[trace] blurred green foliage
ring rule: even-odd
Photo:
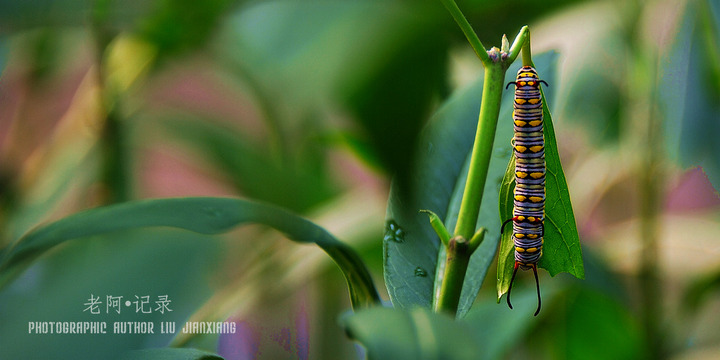
[[[99,140],[109,112],[92,105],[99,97],[113,107],[127,145],[116,149],[129,167],[119,174],[131,200],[167,194],[244,196],[276,204],[308,216],[342,213],[336,223],[358,221],[360,227],[378,230],[375,238],[346,229],[335,235],[354,244],[379,279],[382,223],[362,223],[360,216],[379,195],[365,188],[371,180],[384,186],[394,174],[400,182],[412,183],[413,171],[436,151],[416,148],[426,122],[435,111],[476,119],[479,101],[457,102],[450,94],[474,93],[470,84],[481,72],[459,30],[437,2],[265,1],[0,1],[0,244],[5,247],[39,224],[109,202],[112,183],[102,182],[102,168],[115,168]],[[501,34],[513,34],[525,23],[532,27],[534,52],[558,48],[558,74],[548,98],[587,261],[586,281],[540,275],[544,296],[543,313],[534,319],[533,283],[519,279],[513,312],[495,303],[494,283],[486,282],[474,296],[484,277],[493,278],[492,258],[484,259],[464,300],[467,315],[460,323],[417,309],[377,309],[342,320],[378,357],[408,351],[461,355],[473,348],[484,358],[526,357],[536,359],[690,357],[698,350],[717,355],[718,263],[712,240],[720,228],[718,200],[703,208],[697,199],[718,198],[711,190],[687,195],[682,179],[688,168],[701,165],[709,183],[720,189],[718,124],[720,9],[716,1],[636,2],[567,1],[548,3],[498,0],[458,2],[487,46],[498,46]],[[209,337],[190,344],[233,360],[256,355],[298,357],[285,351],[284,342],[307,340],[311,358],[347,358],[357,355],[351,341],[322,342],[339,337],[338,312],[321,309],[348,309],[346,288],[304,284],[305,277],[338,280],[309,256],[298,256],[260,232],[230,234],[227,238],[262,239],[252,245],[237,245],[223,238],[164,229],[122,232],[66,243],[41,258],[0,292],[0,358],[27,358],[27,354],[56,358],[111,358],[125,351],[167,346],[172,336],[56,336],[27,334],[27,321],[98,320],[81,310],[89,295],[171,295],[176,311],[156,320],[184,322],[215,300],[257,299],[232,308],[240,319],[277,312],[271,307],[290,296],[267,285],[279,282],[307,302],[289,307],[305,313],[309,326],[289,319],[261,317],[263,329],[277,329],[278,334],[256,331],[247,336],[256,346],[229,352],[237,338]],[[669,202],[661,208],[658,282],[662,301],[657,324],[663,346],[652,348],[640,298],[638,206],[648,113],[662,129],[658,199],[684,198],[686,209]],[[428,246],[426,275],[424,291],[432,291],[437,247]],[[173,161],[182,163],[206,180],[177,186],[187,176]],[[344,196],[364,188],[364,200],[345,208],[339,205]],[[241,273],[258,278],[258,286],[231,281]],[[127,87],[111,88],[112,81],[97,81],[98,69],[104,80],[120,76]],[[446,165],[460,173],[466,160],[459,157]],[[496,141],[496,151],[509,155],[508,139]],[[129,313],[121,319],[155,321]],[[297,326],[286,338],[278,337],[288,326]],[[690,243],[709,241],[703,249],[690,248]],[[115,65],[101,61],[118,55]],[[124,54],[120,44],[134,43]],[[429,207],[442,216],[450,211]],[[428,301],[432,292],[418,295]],[[108,41],[92,41],[102,34]]]

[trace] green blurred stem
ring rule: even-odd
[[[440,0],[446,8],[463,32],[475,52],[485,66],[487,66],[492,62],[482,43],[481,42],[466,18],[459,8],[454,0]]]
[[[128,201],[130,197],[130,186],[129,163],[125,138],[125,128],[119,112],[120,97],[116,90],[111,87],[106,80],[107,78],[104,57],[109,45],[115,37],[113,31],[107,27],[107,21],[110,5],[108,0],[96,0],[93,14],[93,35],[95,42],[95,63],[100,91],[101,110],[103,127],[100,136],[101,167],[100,182],[103,187],[102,202],[108,204]]]
[[[646,136],[642,147],[642,159],[638,168],[640,193],[640,234],[642,247],[639,279],[642,321],[646,336],[646,347],[651,359],[660,359],[666,357],[662,331],[662,301],[663,297],[660,276],[661,269],[658,263],[660,214],[662,201],[664,173],[662,163],[662,157],[664,153],[662,143],[662,116],[659,112],[656,105],[657,93],[657,58],[641,62],[644,64],[651,63],[646,69],[649,74],[650,83],[648,87],[647,100],[648,107],[646,121]]]

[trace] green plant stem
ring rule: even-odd
[[[451,238],[447,248],[446,265],[444,278],[441,285],[440,295],[435,305],[435,312],[444,312],[455,315],[457,312],[468,265],[470,260],[471,252],[469,244],[466,239],[458,236]]]
[[[446,248],[449,246],[449,242],[451,235],[443,223],[439,216],[431,211],[427,210],[421,210],[421,212],[427,213],[429,217],[430,223],[432,227]]]
[[[474,235],[489,167],[500,109],[505,71],[503,64],[498,62],[485,67],[485,74],[479,119],[476,135],[472,151],[469,170],[454,234],[469,240]]]
[[[528,26],[523,26],[518,34],[514,40],[509,50],[507,64],[513,63],[519,54],[521,50],[527,49],[527,52],[523,51],[523,64],[525,64],[525,52],[529,58],[530,56],[530,50],[529,39],[530,35]]]
[[[441,0],[441,1],[463,32],[475,52],[485,66],[487,66],[492,62],[485,49],[485,48],[474,31],[464,15],[459,8],[454,0]]]
[[[477,223],[491,156],[500,108],[505,70],[502,62],[492,62],[486,66],[482,99],[478,125],[465,187],[454,234],[448,245],[445,270],[439,296],[435,306],[435,311],[441,311],[456,315],[464,281],[472,252],[477,248],[484,237],[484,228],[476,237],[475,229]],[[471,247],[466,239],[473,239]]]
[[[660,276],[661,269],[658,263],[659,245],[659,228],[663,189],[664,173],[662,163],[662,157],[664,153],[662,143],[662,115],[660,115],[655,102],[657,98],[657,58],[653,57],[645,61],[641,61],[649,75],[649,83],[646,102],[648,106],[646,113],[646,136],[642,147],[642,159],[637,170],[639,174],[640,210],[640,235],[642,246],[639,279],[643,327],[646,335],[646,347],[651,359],[661,359],[666,357],[661,326],[662,322],[663,307],[662,302],[663,297]]]
[[[102,203],[108,204],[128,201],[130,197],[130,180],[128,160],[125,138],[125,131],[119,110],[120,95],[110,86],[107,80],[107,70],[105,66],[104,56],[115,35],[113,31],[106,25],[109,12],[109,0],[96,0],[93,12],[93,35],[95,42],[95,60],[97,71],[98,82],[100,89],[101,113],[104,118],[102,122],[103,126],[100,136],[101,168],[100,181],[103,187]]]
[[[523,66],[532,66],[534,67],[531,56],[530,41],[530,36],[529,29],[526,34],[527,35],[524,42],[523,41],[522,50],[522,62]]]

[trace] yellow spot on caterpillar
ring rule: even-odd
[[[536,218],[534,217],[527,217],[527,220],[531,222],[534,222]]]
[[[528,100],[529,103],[535,105],[533,104],[538,104],[536,103],[540,102],[541,99],[539,98],[535,99],[532,99]]]
[[[541,239],[541,244],[544,244],[544,239],[545,238]]]
[[[527,149],[527,147],[523,146],[515,146],[515,150],[522,153],[526,151]]]
[[[536,248],[529,248],[524,250],[527,252],[528,252],[532,253],[537,252],[538,249]]]
[[[535,145],[537,146],[533,146],[528,149],[533,152],[538,152],[542,150],[543,148],[543,146],[541,145]]]
[[[542,120],[534,120],[529,122],[529,125],[533,126],[537,126],[541,124],[542,122]]]
[[[527,122],[519,120],[516,120],[514,121],[515,125],[516,125],[521,127],[526,125],[527,123]]]
[[[514,199],[518,201],[525,201],[526,199],[526,197],[522,195],[518,195],[514,196]]]
[[[529,83],[525,81],[521,81],[520,83],[519,81],[520,86],[524,86],[528,84]]]
[[[536,234],[527,234],[527,238],[531,239],[535,239],[539,236]]]
[[[520,247],[516,247],[515,250],[518,252],[523,252],[526,250]]]
[[[514,234],[516,238],[524,238],[525,236],[526,235],[521,233],[517,233],[515,234]]]
[[[517,98],[516,100],[515,98],[515,103],[521,105],[526,103],[528,101],[526,100],[521,98]]]
[[[532,86],[536,85],[535,84],[535,82],[533,81],[529,81],[528,80],[527,85]]]
[[[536,173],[532,173],[528,174],[533,178],[536,179],[540,178],[544,176],[544,173],[540,172],[534,172]]]
[[[529,198],[530,200],[531,201],[536,203],[542,201],[543,199],[544,198],[540,197],[533,196]]]
[[[519,178],[523,179],[527,177],[528,174],[527,173],[518,171],[517,173],[516,171],[516,176]]]

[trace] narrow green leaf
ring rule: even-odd
[[[45,252],[67,241],[129,229],[162,226],[183,229],[204,234],[220,234],[244,223],[257,223],[269,226],[286,234],[289,239],[303,243],[315,243],[331,256],[346,277],[352,303],[355,309],[381,302],[369,273],[359,256],[348,246],[339,241],[324,229],[309,221],[278,207],[238,199],[222,198],[173,198],[137,201],[85,211],[35,229],[18,240],[14,245],[0,254],[0,286],[5,285]]]
[[[567,184],[560,160],[551,116],[543,93],[543,105],[546,171],[545,236],[545,242],[543,248],[543,255],[539,263],[539,267],[544,268],[553,276],[561,272],[567,272],[580,279],[584,279],[584,270],[581,249]],[[498,264],[498,300],[508,289],[513,270],[514,258],[511,228],[508,226],[501,239]],[[513,202],[515,157],[513,155],[503,178],[500,194],[499,210],[502,219],[510,219],[512,215]]]
[[[509,224],[501,236],[498,257],[497,285],[498,293],[498,302],[503,294],[507,292],[512,274],[514,263],[514,245],[511,237],[512,233],[512,229]],[[502,219],[510,219],[513,215],[513,193],[515,185],[514,175],[515,161],[515,156],[512,155],[501,184],[501,188],[499,196],[500,201],[499,204],[500,215]]]
[[[406,360],[425,359],[446,359],[450,360],[471,359],[477,359],[482,350],[477,346],[471,330],[464,322],[455,321],[446,315],[434,313],[428,309],[420,308],[406,309],[374,307],[360,311],[342,320],[343,325],[350,337],[358,341],[366,348],[368,359],[372,360],[381,359]]]
[[[148,349],[132,351],[124,354],[119,358],[122,360],[223,360],[224,358],[218,355],[196,349],[182,348],[160,348],[158,349]]]
[[[442,242],[447,248],[451,235],[444,225],[442,221],[438,215],[433,212],[429,210],[421,210],[421,212],[428,214],[430,224],[435,231]]]

